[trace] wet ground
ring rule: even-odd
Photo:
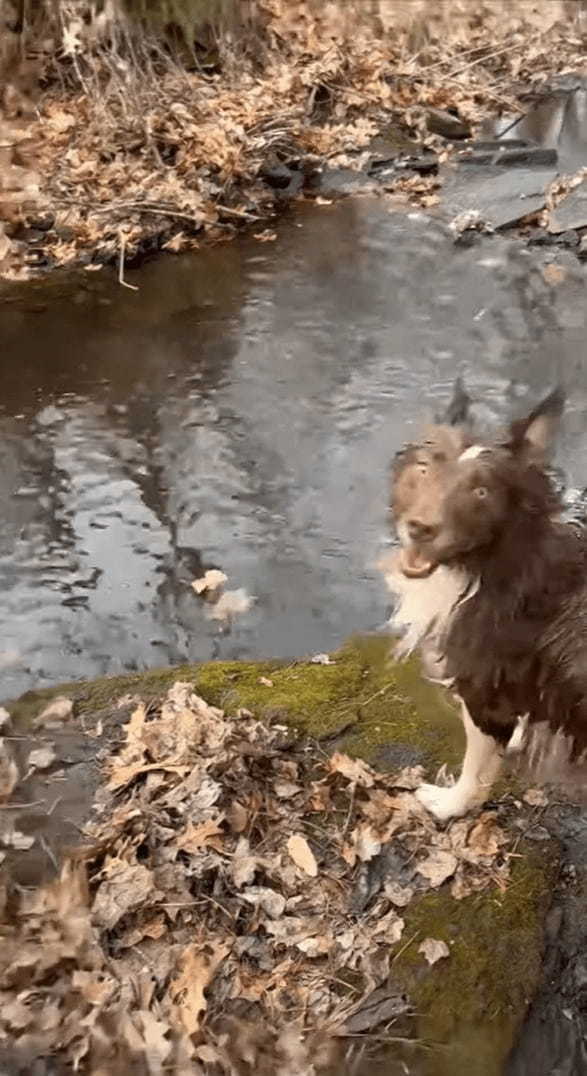
[[[386,494],[388,462],[425,411],[446,401],[455,375],[463,372],[486,417],[495,418],[563,376],[572,394],[560,454],[572,484],[583,484],[587,473],[587,373],[584,369],[584,274],[569,252],[528,250],[521,241],[500,236],[458,248],[444,226],[421,215],[393,212],[385,201],[357,199],[322,207],[303,207],[281,222],[274,242],[245,239],[185,257],[163,257],[126,276],[139,290],[120,287],[112,270],[63,276],[3,292],[0,320],[3,347],[0,371],[0,509],[3,525],[0,541],[0,673],[3,697],[64,680],[210,657],[294,656],[329,650],[354,631],[376,628],[386,619],[387,601],[374,566],[386,534]],[[211,566],[223,568],[234,587],[245,587],[258,601],[227,633],[222,631],[190,588],[189,581]]]

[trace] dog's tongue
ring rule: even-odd
[[[412,547],[401,549],[399,561],[403,574],[409,577],[424,577],[430,574],[435,564]]]

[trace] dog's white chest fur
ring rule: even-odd
[[[390,622],[390,628],[401,636],[395,651],[398,657],[406,657],[419,646],[427,674],[432,678],[441,680],[445,678],[444,659],[444,640],[453,615],[460,603],[472,595],[476,588],[468,573],[461,569],[440,565],[426,578],[407,578],[393,563],[385,569],[386,583],[398,601]]]

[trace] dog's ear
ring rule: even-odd
[[[464,386],[463,379],[459,376],[456,380],[454,385],[452,398],[443,415],[438,417],[436,421],[442,424],[452,426],[465,426],[469,424],[469,413],[471,400]]]
[[[511,425],[508,446],[512,454],[529,462],[540,465],[547,461],[552,450],[564,408],[566,398],[562,387],[558,386],[545,397],[526,418],[514,421]]]

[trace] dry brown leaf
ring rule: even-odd
[[[257,857],[251,855],[249,842],[246,838],[241,836],[238,841],[232,859],[230,867],[230,873],[235,886],[239,889],[246,885],[250,885],[254,879],[258,864]]]
[[[265,912],[270,918],[275,919],[279,918],[283,913],[285,909],[286,901],[282,894],[275,890],[268,887],[258,886],[251,886],[241,893],[243,899],[254,906],[259,908]]]
[[[140,864],[129,864],[116,859],[108,864],[107,875],[98,888],[92,908],[92,917],[97,926],[111,931],[121,919],[128,914],[160,899],[162,895],[156,888],[151,870]]]
[[[411,901],[415,892],[414,888],[409,886],[402,886],[394,882],[386,881],[384,885],[384,892],[388,899],[397,907],[406,907]]]
[[[440,849],[434,849],[427,857],[427,858],[419,863],[416,868],[419,873],[430,882],[432,887],[437,888],[455,873],[458,863],[457,857],[451,852]]]
[[[340,773],[353,784],[366,788],[371,788],[374,784],[374,776],[370,767],[361,759],[354,759],[345,754],[337,752],[331,756],[327,764],[329,772],[334,773]]]
[[[450,950],[444,941],[431,938],[427,938],[418,946],[418,952],[423,954],[429,965],[433,965],[440,960],[446,958],[450,955]]]
[[[213,977],[217,967],[227,954],[230,947],[228,943],[212,943],[205,946],[196,941],[182,953],[178,963],[178,974],[170,985],[169,992],[176,1005],[179,1020],[188,1035],[192,1035],[199,1029],[201,1017],[207,1007],[205,992]]]
[[[221,852],[223,842],[217,838],[223,835],[222,822],[223,816],[213,819],[209,819],[199,824],[189,823],[184,831],[177,839],[177,846],[178,850],[194,854],[209,846]]]
[[[568,277],[568,269],[564,266],[553,263],[549,263],[543,267],[542,272],[545,281],[552,286],[555,286],[563,282]]]
[[[500,847],[504,842],[506,838],[504,833],[497,823],[494,816],[489,812],[485,812],[470,830],[466,845],[461,854],[471,862],[484,857],[494,857],[498,852]]]
[[[227,813],[227,820],[233,833],[238,834],[243,833],[247,827],[249,818],[248,812],[242,804],[235,800],[231,804]]]
[[[294,834],[288,839],[287,848],[289,854],[295,864],[306,874],[311,877],[316,877],[318,873],[318,866],[313,853],[306,839],[300,834]]]
[[[226,583],[228,578],[225,573],[217,569],[209,569],[204,576],[193,581],[191,585],[195,592],[199,595],[206,593],[214,593],[222,587]]]

